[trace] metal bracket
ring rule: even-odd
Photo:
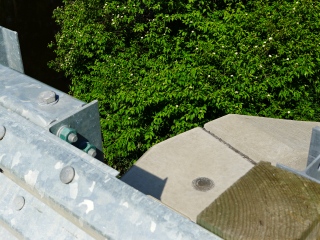
[[[96,152],[97,154],[95,158],[100,159],[98,160],[103,160],[102,143],[101,130],[100,125],[98,105],[98,101],[94,101],[85,105],[80,109],[74,112],[55,122],[51,125],[49,127],[50,132],[56,135],[62,126],[67,126],[77,130],[78,139],[73,145],[82,150],[86,150],[87,142],[96,147]]]
[[[302,171],[299,171],[286,166],[281,164],[277,164],[277,167],[281,168],[299,175],[309,179],[315,182],[320,183],[320,127],[318,126],[317,126],[312,129],[312,134],[311,138],[309,151],[306,170]]]
[[[22,59],[20,49],[19,41],[17,32],[15,32],[0,26],[0,64],[1,64],[15,70],[19,72],[24,73],[24,71]]]
[[[102,141],[99,115],[98,102],[94,101],[88,104],[72,97],[60,91],[18,72],[11,69],[0,64],[0,105],[15,112],[44,129],[48,130],[56,136],[59,129],[63,126],[67,126],[76,130],[78,134],[78,139],[72,145],[84,151],[90,155],[102,161],[103,160]]]

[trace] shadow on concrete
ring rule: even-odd
[[[159,200],[161,200],[161,196],[164,188],[168,178],[162,179],[134,165],[121,179],[124,182],[143,193],[147,195],[150,195],[155,198]]]

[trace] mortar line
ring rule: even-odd
[[[225,141],[224,140],[213,133],[209,131],[204,128],[203,129],[203,130],[212,136],[225,145],[230,149],[244,158],[252,164],[255,165],[257,165],[257,162],[256,162],[248,156],[240,151],[240,150],[237,149],[230,144]]]

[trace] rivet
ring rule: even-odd
[[[44,105],[53,104],[57,102],[58,100],[56,93],[53,91],[44,91],[40,93],[38,97],[38,101],[39,105]]]
[[[4,137],[6,132],[6,128],[4,126],[0,126],[0,139],[1,141]]]
[[[194,187],[196,190],[205,192],[213,188],[214,187],[214,183],[211,179],[204,177],[200,177],[195,179],[192,181],[193,188]]]
[[[13,199],[13,204],[14,208],[16,211],[20,211],[24,206],[25,205],[25,201],[24,197],[20,196],[16,196],[14,200]]]
[[[74,179],[75,173],[75,172],[74,168],[70,166],[67,166],[63,168],[60,173],[60,179],[62,183],[66,184],[70,183]]]

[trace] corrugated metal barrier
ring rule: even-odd
[[[219,239],[218,237],[155,200],[138,191],[116,178],[118,172],[100,161],[103,159],[101,133],[97,100],[87,104],[23,74],[23,67],[17,34],[0,26],[0,172],[0,239],[140,239],[175,239]]]

